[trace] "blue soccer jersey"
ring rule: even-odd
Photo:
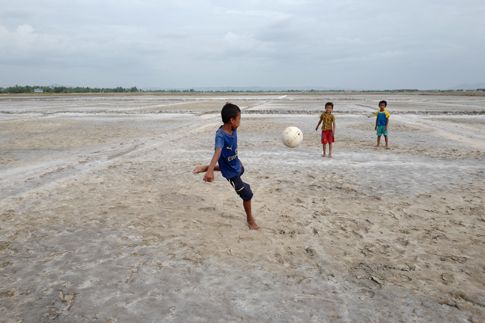
[[[216,131],[215,142],[215,149],[220,148],[222,149],[220,157],[218,161],[220,171],[225,178],[229,179],[240,175],[241,171],[241,164],[238,157],[237,140],[237,130],[235,129],[231,135],[224,131],[222,126]]]

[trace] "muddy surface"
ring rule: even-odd
[[[0,96],[0,317],[7,322],[167,322],[226,321],[385,322],[483,322],[485,316],[485,98],[460,96],[387,95],[391,117],[389,128],[391,149],[375,148],[374,113],[380,96],[368,94],[335,94],[328,97],[292,94],[239,95],[42,96]],[[218,174],[214,183],[203,183],[201,175],[191,175],[193,166],[210,161],[215,131],[220,123],[219,110],[227,100],[243,107],[238,149],[246,170],[244,177],[254,190],[253,209],[261,231],[248,231],[241,202],[227,181]],[[337,128],[333,159],[322,158],[319,133],[314,131],[324,101],[334,101]],[[294,150],[283,147],[279,134],[289,125],[300,127],[304,134],[303,144]]]

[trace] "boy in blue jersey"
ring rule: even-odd
[[[377,136],[377,142],[376,147],[379,147],[380,145],[381,136],[384,135],[385,141],[385,148],[389,150],[388,141],[388,126],[390,114],[386,109],[387,105],[387,101],[383,100],[379,102],[379,110],[376,115],[376,121],[375,128]]]
[[[237,128],[239,127],[241,118],[241,112],[238,106],[231,103],[226,103],[221,110],[221,116],[224,124],[216,131],[215,142],[215,152],[209,165],[201,166],[197,166],[193,171],[194,175],[206,171],[203,181],[210,182],[214,181],[214,171],[221,171],[223,177],[229,181],[243,201],[243,205],[246,213],[248,225],[250,229],[257,230],[259,228],[252,214],[251,201],[253,194],[251,190],[250,185],[242,181],[241,177],[244,173],[244,169],[238,157],[237,142]]]

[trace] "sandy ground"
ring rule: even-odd
[[[381,95],[343,93],[325,96],[295,94],[88,96],[2,96],[0,100],[0,321],[5,322],[452,322],[485,322],[485,97],[422,95],[386,95],[391,113],[390,134],[391,150],[374,149],[373,112]],[[239,135],[240,157],[246,168],[245,180],[252,185],[254,214],[262,229],[258,232],[248,231],[240,200],[220,175],[209,185],[190,173],[194,165],[210,161],[215,131],[220,123],[219,111],[225,101],[232,101],[244,109]],[[313,130],[325,100],[334,100],[337,127],[334,159],[322,159],[318,133]],[[304,143],[294,150],[280,144],[280,133],[291,124],[304,130]]]

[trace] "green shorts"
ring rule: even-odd
[[[377,126],[377,136],[383,136],[381,135],[388,136],[388,132],[386,128],[386,126]]]

